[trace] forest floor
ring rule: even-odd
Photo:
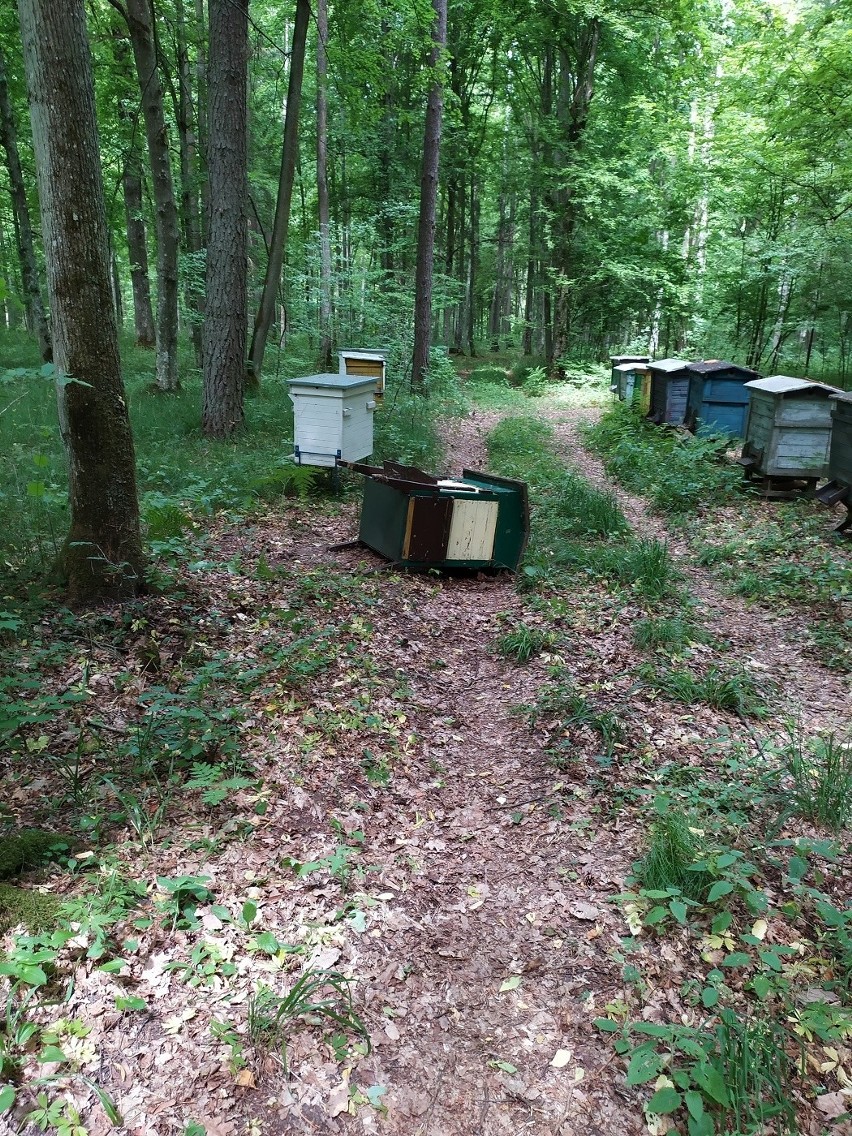
[[[381,1132],[391,1136],[572,1135],[685,1131],[685,1110],[673,1119],[642,1108],[673,1060],[632,1086],[611,1040],[631,1022],[699,1028],[708,988],[737,1001],[763,961],[786,981],[795,962],[804,996],[777,1003],[795,1026],[824,954],[802,908],[780,915],[794,874],[784,858],[790,849],[839,910],[848,906],[852,877],[848,845],[784,814],[773,831],[777,867],[762,882],[771,900],[765,920],[738,914],[738,955],[725,923],[696,935],[692,919],[640,926],[649,904],[613,901],[630,890],[631,866],[643,855],[655,796],[691,791],[696,806],[715,793],[733,828],[753,829],[769,744],[795,721],[809,733],[847,728],[851,709],[849,676],[829,670],[805,650],[807,616],[761,608],[729,593],[696,561],[681,530],[671,530],[636,497],[617,492],[634,531],[665,541],[694,598],[706,638],[688,649],[697,666],[736,662],[748,671],[767,702],[760,724],[732,711],[675,701],[636,676],[649,655],[634,644],[633,626],[648,613],[628,597],[615,604],[604,582],[584,577],[572,595],[535,595],[508,577],[398,574],[363,549],[328,551],[357,532],[357,505],[291,504],[238,527],[223,524],[203,534],[196,559],[173,573],[168,589],[123,611],[43,624],[22,650],[56,712],[24,729],[33,763],[5,767],[6,809],[19,823],[45,824],[37,799],[102,821],[101,839],[73,850],[77,869],[38,876],[40,890],[79,903],[77,935],[61,944],[26,1015],[42,1032],[20,1057],[18,1098],[0,1131],[18,1132],[37,1090],[75,1103],[89,1134],[219,1136]],[[789,1088],[803,1134],[842,1133],[852,1097],[852,1052],[848,1032],[812,1036],[804,1073]],[[479,410],[447,423],[445,471],[487,467],[486,435],[501,415]],[[600,462],[581,446],[576,426],[597,411],[550,409],[557,452],[593,483],[612,488]],[[301,974],[345,975],[318,992],[334,1003],[336,1018],[285,998]],[[523,628],[540,632],[545,648],[521,664],[499,649],[501,637]],[[550,712],[542,693],[568,678],[588,713]],[[39,965],[38,942],[13,948],[9,935],[1,945],[20,968]],[[191,777],[179,785],[169,775],[189,739],[196,748]],[[123,1119],[115,1129],[91,1090],[94,1082],[111,1095]],[[609,745],[602,746],[602,723],[618,720]]]

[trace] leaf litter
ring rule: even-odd
[[[137,828],[113,821],[108,858],[96,844],[80,850],[80,874],[46,872],[36,885],[70,899],[129,879],[140,889],[110,926],[102,951],[91,927],[61,948],[56,965],[65,1000],[37,999],[34,1015],[43,1028],[61,1018],[86,1023],[98,1084],[114,1098],[129,1136],[190,1132],[194,1123],[212,1135],[382,1131],[390,1136],[667,1131],[671,1121],[642,1111],[648,1094],[625,1083],[623,1063],[594,1019],[694,1022],[693,990],[704,965],[684,927],[662,937],[634,926],[611,898],[627,890],[632,865],[642,853],[646,818],[637,802],[655,791],[660,770],[675,762],[697,774],[719,760],[708,742],[743,726],[728,712],[672,702],[634,681],[640,654],[628,634],[642,608],[614,605],[603,583],[584,581],[569,601],[555,658],[602,709],[617,710],[626,731],[607,757],[594,728],[580,721],[567,729],[559,713],[524,714],[552,681],[554,658],[545,653],[520,666],[494,651],[504,628],[541,618],[508,578],[389,574],[369,552],[327,550],[355,532],[357,508],[348,499],[338,508],[292,504],[237,529],[223,521],[208,534],[203,568],[182,567],[171,590],[138,605],[136,624],[105,637],[102,619],[42,681],[53,691],[84,690],[83,709],[37,727],[52,752],[69,752],[86,728],[102,741],[89,762],[95,773],[117,738],[138,729],[146,697],[182,690],[200,665],[212,671],[195,696],[208,713],[237,705],[235,725],[198,745],[200,789],[169,792],[161,824],[144,829],[158,799],[152,783]],[[810,725],[832,725],[848,717],[848,688],[797,648],[797,619],[768,616],[721,592],[639,500],[618,494],[633,527],[665,538],[701,603],[702,619],[726,641],[728,654],[786,679],[774,722],[794,708]],[[6,763],[7,807],[22,825],[44,820],[39,802],[63,797],[55,770],[33,751],[26,777]],[[339,1016],[336,1023],[308,1010],[262,1029],[262,1005],[279,1006],[301,977],[320,972],[340,974],[342,984],[319,992]],[[484,465],[484,436],[500,417],[479,412],[447,424],[447,470]],[[815,1109],[798,1090],[802,1131],[818,1133],[822,1117],[837,1117],[849,1091],[828,1070]],[[556,419],[558,444],[590,481],[603,483],[602,467],[576,440],[576,410]],[[90,1133],[113,1130],[87,1085],[70,1075],[55,1084],[82,1110]],[[227,738],[237,737],[233,783],[220,799],[204,797],[202,770],[228,765]],[[769,916],[751,929],[759,943],[790,940],[790,930]],[[32,1053],[24,1058],[17,1119],[39,1071]],[[848,1046],[839,1043],[835,1066],[850,1068]],[[626,981],[625,942],[639,983]],[[364,1034],[346,1017],[345,991]],[[569,760],[553,764],[554,745]]]

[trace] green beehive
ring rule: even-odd
[[[516,571],[526,546],[529,530],[529,510],[526,483],[466,469],[460,479],[439,479],[411,467],[386,462],[383,468],[354,465],[349,467],[365,475],[358,542],[372,549],[399,567],[487,569]]]

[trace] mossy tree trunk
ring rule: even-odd
[[[83,0],[18,0],[30,105],[53,328],[60,428],[67,455],[71,525],[62,553],[71,602],[89,602],[135,594],[142,583],[143,568],[133,444],[121,373],[116,322],[111,291],[107,228],[96,119],[92,69]]]

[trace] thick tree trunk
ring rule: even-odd
[[[442,86],[437,69],[447,36],[447,0],[433,0],[434,18],[432,37],[433,45],[430,57],[430,67],[434,75],[428,98],[425,121],[418,232],[417,257],[415,271],[414,335],[411,381],[414,389],[422,389],[429,362],[435,220],[443,106]]]
[[[122,381],[117,332],[111,295],[106,217],[98,141],[92,70],[83,0],[20,0],[19,7],[28,85],[53,324],[60,427],[67,454],[71,524],[62,555],[72,602],[87,602],[132,595],[141,587],[143,566],[132,439]]]
[[[319,365],[320,371],[331,371],[333,340],[331,277],[330,217],[327,171],[328,131],[327,112],[327,43],[328,37],[327,0],[317,0],[316,12],[317,28],[317,126],[317,183],[320,248],[320,338]]]
[[[251,390],[259,385],[266,344],[274,318],[276,301],[286,249],[298,147],[298,132],[307,30],[310,16],[310,0],[297,0],[291,55],[283,144],[276,209],[265,278],[259,309],[255,319],[247,371],[247,385]]]
[[[151,167],[157,239],[157,312],[156,331],[157,345],[156,384],[161,391],[170,392],[179,389],[177,358],[178,326],[178,259],[180,235],[161,85],[158,69],[151,13],[150,0],[125,0],[127,17],[139,84]]]
[[[247,331],[247,106],[248,0],[210,0],[209,83],[210,147],[208,152],[211,208],[207,263],[203,364],[204,384],[202,428],[207,437],[228,437],[242,423]]]
[[[0,49],[0,141],[5,149],[16,228],[17,248],[28,324],[37,338],[41,355],[44,361],[52,361],[52,345],[41,290],[35,254],[33,234],[21,164],[18,150],[15,117],[9,96],[3,55]]]

